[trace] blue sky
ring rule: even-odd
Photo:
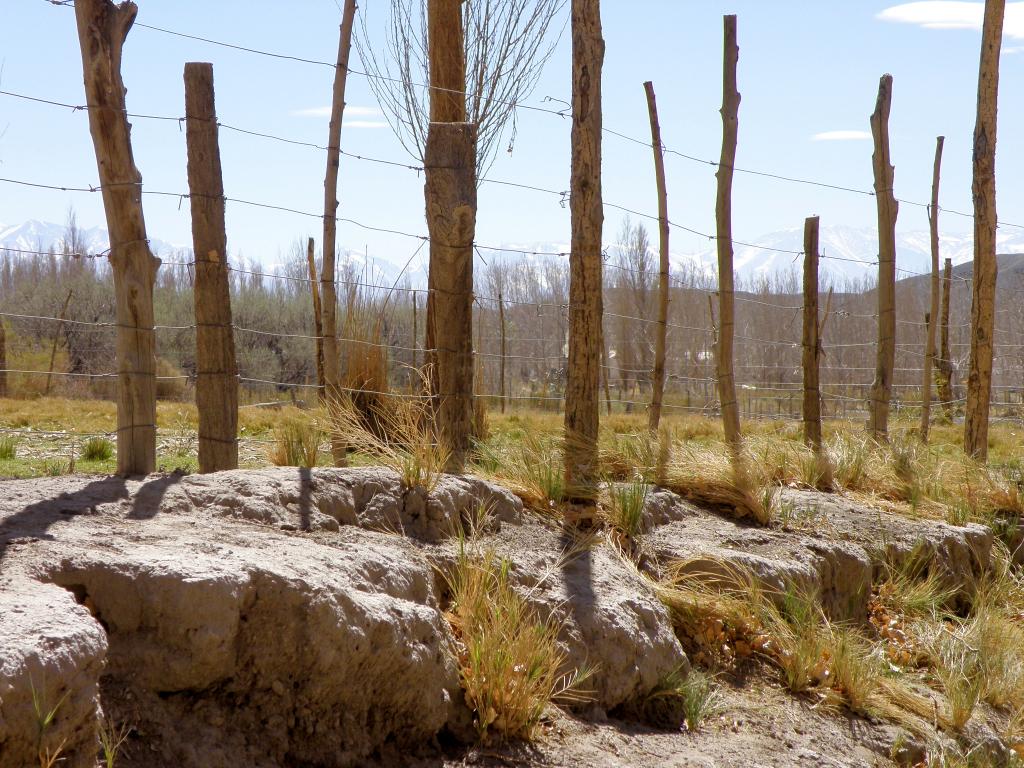
[[[936,134],[947,135],[942,205],[970,211],[971,157],[982,2],[796,1],[604,0],[603,17],[606,42],[604,109],[606,127],[648,141],[649,133],[642,82],[654,80],[666,146],[702,158],[718,158],[720,136],[722,13],[739,14],[741,94],[738,166],[865,189],[871,186],[871,141],[865,139],[881,73],[893,73],[892,147],[898,197],[927,200]],[[130,33],[123,57],[128,107],[133,113],[183,114],[182,68],[185,61],[213,61],[220,120],[245,128],[325,144],[332,75],[330,68],[270,59],[137,28]],[[253,47],[330,61],[335,55],[340,14],[334,0],[285,3],[260,0],[140,0],[140,22]],[[38,0],[5,0],[0,31],[1,89],[69,103],[84,101],[74,11]],[[0,177],[71,186],[96,184],[97,174],[85,114],[0,96]],[[221,145],[227,195],[316,213],[322,206],[323,152],[221,131]],[[740,239],[801,225],[805,216],[819,213],[825,224],[874,225],[873,198],[739,174],[734,189],[734,233]],[[1024,221],[1024,145],[1024,2],[1010,2],[1002,66],[998,160],[999,216],[1008,221]],[[341,215],[372,225],[423,233],[422,178],[410,171],[345,158],[341,169]],[[478,242],[489,244],[568,241],[569,213],[558,197],[484,184],[479,199]],[[523,110],[513,154],[500,153],[489,177],[558,190],[568,188],[570,120]],[[229,204],[228,237],[231,253],[273,264],[300,238],[319,235],[319,220]],[[175,122],[134,120],[135,157],[147,189],[186,192],[184,134]],[[604,162],[605,200],[639,210],[656,212],[651,150],[606,134]],[[100,195],[33,190],[0,183],[0,224],[35,219],[60,221],[73,204],[83,225],[103,224]],[[385,123],[364,78],[352,75],[349,82],[349,113],[341,144],[350,152],[401,161],[409,159]],[[670,215],[674,221],[704,232],[714,231],[714,168],[669,156]],[[150,236],[181,245],[190,243],[188,204],[176,198],[146,197],[146,216]],[[370,232],[342,223],[339,243],[402,264],[418,244],[413,240]],[[569,37],[567,30],[529,103],[570,98]],[[705,238],[673,231],[673,252],[690,253],[709,247]],[[897,224],[901,231],[926,228],[925,211],[904,205]],[[613,241],[623,214],[606,210],[605,241]],[[970,220],[947,216],[942,225],[950,231],[970,231]],[[362,0],[377,19],[386,12],[385,0]]]

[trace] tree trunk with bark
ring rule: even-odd
[[[803,290],[804,296],[802,340],[804,442],[813,450],[817,467],[817,486],[829,490],[833,484],[831,466],[823,448],[820,382],[820,360],[822,352],[821,332],[824,324],[819,318],[819,219],[816,215],[805,220]]]
[[[735,460],[741,455],[742,441],[734,372],[733,352],[735,319],[731,196],[738,137],[738,114],[741,98],[737,88],[737,68],[739,55],[736,15],[726,15],[724,21],[723,99],[721,113],[723,125],[723,140],[717,175],[716,227],[719,281],[719,325],[715,350],[719,396],[726,441]]]
[[[82,58],[90,130],[94,145],[111,248],[110,259],[114,282],[117,331],[116,353],[118,370],[117,403],[117,473],[123,475],[149,474],[156,469],[156,363],[153,294],[156,272],[160,263],[150,252],[141,199],[141,176],[134,163],[125,100],[125,91],[120,70],[123,44],[138,12],[133,1],[116,5],[109,0],[78,0],[74,5]]]
[[[196,325],[196,400],[198,416],[198,455],[200,471],[205,473],[238,468],[238,375],[235,351],[227,264],[224,192],[219,148],[212,63],[186,63],[184,73],[186,108],[187,168],[189,185],[195,267],[194,302]]]
[[[450,452],[447,472],[459,472],[463,470],[473,431],[473,394],[474,370],[473,339],[473,244],[475,233],[477,190],[475,179],[476,155],[476,126],[468,123],[430,123],[425,161],[427,222],[430,239],[430,277],[432,288],[428,299],[427,334],[432,343],[428,345],[427,354],[432,410],[437,438]]]
[[[879,237],[878,272],[878,335],[875,379],[872,385],[868,431],[875,440],[884,441],[888,439],[888,425],[896,345],[895,287],[896,269],[895,227],[898,213],[898,204],[894,195],[894,168],[891,163],[888,125],[892,98],[892,75],[885,74],[880,80],[876,106],[870,120],[874,143],[873,166]]]
[[[313,308],[316,357],[317,385],[317,393],[321,404],[325,403],[326,386],[325,381],[324,357],[323,320],[323,311],[318,280],[317,267],[315,259],[315,246],[314,239],[310,236],[307,243],[307,263]]]
[[[952,279],[952,263],[951,258],[945,258],[942,282],[942,289],[940,333],[940,359],[938,364],[939,372],[939,395],[946,417],[952,421],[955,413],[952,383],[953,367],[951,355],[949,326]]]
[[[668,214],[667,188],[663,148],[655,94],[653,83],[649,81],[644,84],[647,100],[651,130],[658,199],[659,231],[659,295],[657,333],[655,345],[655,358],[652,376],[652,397],[649,415],[649,427],[653,432],[658,430],[661,414],[665,380],[668,313],[670,296],[670,259],[669,244],[670,232]]]
[[[565,465],[566,485],[572,495],[586,499],[595,496],[599,477],[598,452],[600,365],[603,342],[603,315],[602,240],[604,224],[601,169],[602,135],[602,76],[605,48],[602,32],[599,0],[571,0],[573,86],[572,91],[572,163],[570,185],[571,232],[568,366],[565,399]]]
[[[936,345],[936,325],[938,321],[940,298],[939,255],[940,248],[938,220],[939,212],[939,188],[944,137],[938,136],[936,142],[936,148],[933,169],[932,196],[928,211],[930,231],[931,265],[930,298],[930,310],[927,316],[927,334],[922,387],[922,409],[920,429],[920,439],[927,444],[929,435],[933,364],[937,356]]]
[[[324,204],[321,282],[324,370],[328,407],[334,407],[340,400],[341,388],[341,376],[337,335],[337,298],[335,282],[335,272],[337,253],[336,232],[338,204],[338,181],[340,166],[340,144],[352,34],[356,5],[355,0],[345,0],[340,28],[338,55],[334,78],[324,191]],[[331,441],[332,458],[336,466],[344,466],[347,462],[347,446],[337,433],[332,430]]]
[[[995,297],[997,279],[996,236],[997,223],[995,163],[999,69],[1005,0],[986,0],[982,36],[973,160],[974,250],[971,343],[964,434],[964,447],[967,454],[981,461],[987,461],[989,416],[992,380]]]

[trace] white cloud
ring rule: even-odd
[[[927,29],[962,29],[981,30],[984,12],[984,2],[967,2],[959,0],[925,0],[925,1],[905,3],[887,8],[879,13],[877,18],[886,21],[915,24]],[[1004,21],[1004,37],[1024,40],[1024,2],[1011,2],[1006,5]]]
[[[346,117],[352,116],[361,117],[372,117],[381,115],[379,111],[376,107],[362,106],[346,105],[344,113]],[[311,117],[330,117],[331,113],[331,106],[322,106],[291,111],[292,116]]]
[[[871,133],[859,130],[835,130],[818,133],[811,137],[811,141],[853,141],[871,139]]]

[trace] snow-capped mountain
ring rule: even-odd
[[[819,247],[822,258],[819,271],[834,278],[859,278],[876,276],[878,246],[876,229],[832,225],[820,227]],[[747,245],[736,244],[734,249],[735,269],[740,277],[749,279],[766,276],[790,269],[801,270],[802,258],[788,251],[800,252],[803,248],[803,229],[795,228],[767,234],[753,240]],[[926,231],[896,233],[897,267],[906,271],[898,273],[898,278],[930,271],[930,237]],[[940,259],[950,258],[955,266],[973,259],[973,235],[948,233],[940,235]],[[1024,253],[1024,232],[1017,230],[1000,230],[997,236],[997,250],[999,254]],[[709,249],[696,256],[699,262],[713,269],[717,259],[715,249]]]
[[[0,224],[0,249],[6,248],[29,251],[46,251],[51,248],[59,252],[62,248],[67,236],[67,225],[33,220],[16,225],[8,225]],[[109,235],[106,228],[96,227],[78,227],[78,233],[86,253],[92,254],[105,252],[109,247]],[[156,255],[165,255],[181,249],[181,246],[176,246],[157,239],[150,239],[151,247]]]

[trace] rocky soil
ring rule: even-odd
[[[37,766],[40,740],[62,748],[62,768],[92,768],[96,763],[96,727],[100,718],[132,727],[121,765],[125,768],[337,767],[358,765],[731,766],[887,766],[896,731],[891,726],[816,710],[813,701],[784,694],[769,670],[756,664],[723,680],[724,708],[700,733],[654,730],[637,719],[638,705],[667,674],[688,663],[667,612],[642,576],[600,535],[585,541],[526,511],[512,493],[474,478],[444,477],[432,493],[403,488],[397,475],[382,469],[272,469],[189,476],[154,476],[137,481],[72,477],[0,482],[0,768]],[[987,529],[899,519],[822,493],[786,491],[791,523],[780,529],[755,528],[695,507],[665,490],[650,493],[637,550],[653,572],[678,558],[691,560],[695,570],[719,560],[744,564],[769,587],[795,581],[819,592],[826,612],[839,619],[863,620],[873,575],[885,559],[905,557],[923,541],[951,580],[983,570],[988,562],[993,539]],[[573,713],[552,710],[537,744],[473,745],[472,717],[462,698],[439,570],[453,559],[458,539],[483,506],[490,510],[483,537],[512,563],[511,579],[542,615],[557,615],[570,666],[593,665],[594,703]],[[56,713],[40,735],[39,711]]]

